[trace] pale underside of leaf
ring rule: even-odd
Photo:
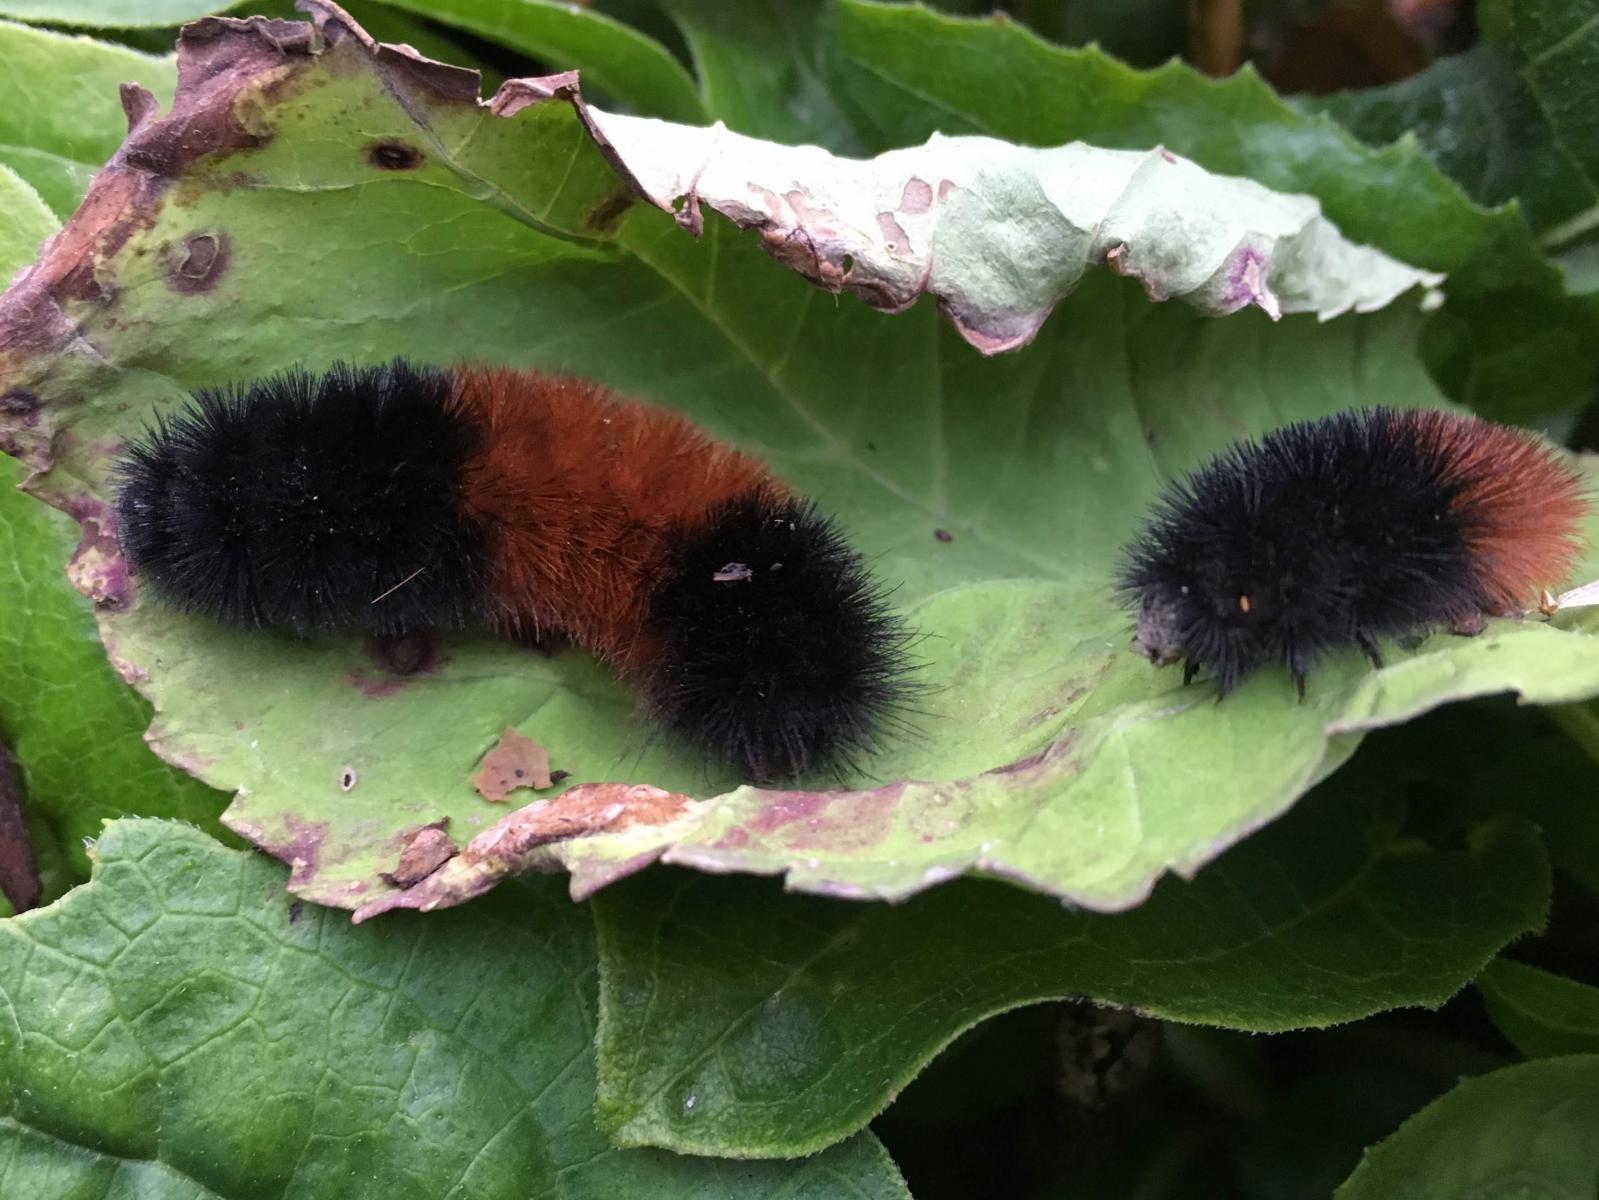
[[[1313,313],[1322,319],[1379,309],[1413,288],[1434,289],[1444,278],[1343,239],[1311,196],[1278,194],[1248,179],[1213,175],[1160,146],[1144,152],[1104,149],[1078,143],[1044,149],[1020,147],[990,137],[934,137],[924,145],[863,160],[842,159],[818,148],[782,146],[729,132],[591,110],[589,118],[648,198],[698,235],[706,206],[757,233],[766,252],[820,287],[850,292],[881,311],[900,312],[931,294],[964,338],[986,355],[1015,349],[1031,341],[1051,311],[1090,267],[1104,265],[1140,281],[1151,301],[1180,298],[1207,315],[1225,316],[1253,304],[1275,319],[1285,313]]]
[[[317,23],[204,19],[186,33],[172,112],[129,89],[130,136],[65,228],[0,303],[0,446],[36,468],[30,490],[76,517],[85,531],[71,577],[97,604],[110,661],[158,707],[148,740],[163,757],[238,795],[226,823],[292,866],[296,894],[364,912],[455,904],[519,869],[565,867],[582,895],[662,857],[705,870],[783,873],[792,887],[838,896],[894,899],[973,870],[1102,910],[1136,905],[1164,871],[1191,872],[1283,810],[1352,751],[1361,733],[1453,699],[1508,690],[1548,703],[1599,693],[1599,647],[1575,623],[1500,622],[1475,642],[1435,636],[1372,674],[1353,656],[1328,663],[1304,706],[1282,678],[1264,677],[1217,706],[1210,688],[1184,690],[1127,651],[1127,621],[1108,595],[1114,553],[1161,482],[1244,432],[1365,402],[1439,403],[1415,356],[1416,312],[1405,306],[1324,324],[1245,313],[1220,323],[1145,301],[1101,272],[1025,352],[981,360],[917,308],[891,319],[858,305],[832,306],[720,222],[695,243],[635,195],[601,114],[586,112],[571,78],[516,82],[485,107],[474,75],[371,40],[328,4],[315,5]],[[444,637],[425,665],[399,675],[361,644],[224,632],[140,598],[109,524],[110,469],[124,437],[190,387],[294,364],[403,353],[581,369],[685,411],[769,457],[775,469],[844,518],[924,640],[928,695],[915,738],[886,747],[864,787],[741,788],[632,730],[629,693],[576,651],[549,657],[480,636]],[[505,818],[470,788],[481,758],[508,725],[543,745],[596,806],[542,800]],[[1338,246],[1308,203],[1203,175],[1158,154],[1114,159],[1125,194],[1127,172],[1169,173],[1292,213],[1311,239],[1258,276],[1286,304],[1310,284],[1278,272]],[[447,831],[421,870],[397,870],[422,827]],[[1145,245],[1123,237],[1098,244],[1142,264]],[[613,792],[652,803],[617,820]],[[995,142],[942,143],[982,158]]]

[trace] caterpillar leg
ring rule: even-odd
[[[1299,702],[1304,703],[1307,693],[1307,686],[1308,668],[1304,660],[1297,651],[1290,651],[1287,657],[1287,664],[1295,686]]]
[[[1450,626],[1451,632],[1457,636],[1470,637],[1478,636],[1486,630],[1487,624],[1487,616],[1480,611],[1455,619]]]
[[[1381,670],[1385,665],[1377,642],[1371,635],[1363,631],[1357,631],[1356,636],[1357,642],[1372,664],[1375,669]]]
[[[1182,682],[1184,687],[1189,686],[1200,670],[1199,664],[1194,659],[1185,659],[1183,666],[1183,677]]]

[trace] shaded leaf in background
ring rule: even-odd
[[[973,867],[1103,908],[1136,904],[1162,870],[1189,872],[1277,814],[1351,752],[1360,734],[1453,699],[1509,689],[1548,703],[1599,691],[1599,644],[1542,622],[1501,623],[1480,639],[1435,636],[1376,675],[1352,654],[1329,662],[1300,706],[1287,679],[1264,674],[1221,706],[1133,656],[1108,584],[1115,553],[1162,482],[1246,432],[1363,403],[1437,403],[1416,355],[1417,313],[1400,310],[1336,322],[1196,319],[1103,275],[1071,298],[1027,353],[980,360],[924,306],[892,319],[829,299],[764,258],[753,239],[714,222],[700,243],[623,190],[565,103],[540,104],[502,120],[470,102],[474,77],[378,48],[330,18],[325,53],[289,27],[212,21],[192,54],[178,115],[161,122],[139,101],[140,127],[49,258],[6,297],[8,387],[40,402],[38,421],[10,420],[11,447],[42,468],[37,493],[76,515],[92,537],[73,570],[99,604],[114,663],[158,705],[151,740],[164,755],[238,796],[227,821],[296,867],[290,887],[327,904],[448,903],[492,883],[506,863],[435,895],[388,884],[410,830],[444,820],[459,846],[500,816],[469,788],[478,760],[508,725],[539,741],[574,784],[623,777],[714,799],[665,831],[635,827],[562,845],[586,892],[659,856],[712,869],[786,873],[792,887],[856,896],[903,896]],[[925,736],[893,746],[871,764],[882,785],[844,792],[740,790],[637,734],[629,691],[577,651],[548,657],[483,637],[447,637],[424,671],[402,678],[360,642],[232,634],[137,599],[105,532],[106,475],[121,438],[189,387],[342,356],[368,360],[397,353],[565,366],[678,407],[771,459],[775,468],[842,518],[927,639]]]
[[[1584,1053],[1599,1053],[1599,989],[1513,960],[1501,958],[1493,961],[1475,982],[1496,1025],[1523,1054],[1535,1058]]]
[[[1406,1005],[1438,1005],[1466,984],[1501,945],[1542,924],[1548,900],[1548,869],[1534,830],[1519,819],[1492,819],[1471,829],[1465,850],[1433,849],[1414,835],[1391,782],[1403,748],[1360,760],[1305,800],[1293,814],[1230,853],[1190,885],[1168,879],[1138,911],[1111,916],[1078,913],[988,884],[955,884],[901,906],[850,906],[783,895],[756,884],[652,871],[596,897],[602,964],[600,1062],[602,1123],[619,1142],[723,1154],[791,1154],[807,1151],[860,1128],[958,1032],[1001,1010],[1051,997],[1084,996],[1173,1020],[1264,1032],[1327,1025]]]
[[[212,0],[0,0],[0,16],[41,23],[104,29],[162,28],[176,26],[210,13],[240,6],[245,0],[237,0],[233,3],[217,3]]]
[[[1280,99],[1248,69],[1228,80],[1212,81],[1177,63],[1149,72],[1133,71],[1095,51],[1052,47],[1015,24],[955,19],[915,6],[836,0],[836,44],[830,57],[837,96],[873,150],[920,142],[933,131],[982,133],[1034,146],[1079,139],[1104,146],[1142,149],[1161,143],[1214,172],[1247,176],[1276,190],[1313,194],[1347,238],[1377,246],[1402,261],[1449,273],[1449,302],[1430,324],[1425,343],[1429,364],[1450,397],[1501,419],[1523,420],[1588,401],[1599,356],[1599,302],[1566,295],[1561,275],[1539,255],[1519,214],[1476,209],[1412,144],[1375,151],[1361,145],[1329,118],[1307,118]]]
[[[466,31],[538,59],[557,70],[579,69],[586,84],[643,115],[694,123],[707,120],[692,76],[662,45],[631,27],[587,6],[541,0],[385,0],[396,7]]]
[[[829,46],[830,6],[809,0],[751,0],[733,5],[714,0],[663,0],[662,7],[669,13],[690,49],[705,111],[736,132],[788,144],[818,144],[838,154],[859,155],[870,153],[834,99],[823,57]]]
[[[1335,1200],[1453,1200],[1458,1197],[1521,1197],[1556,1200],[1592,1197],[1599,1174],[1599,1142],[1592,1133],[1599,1125],[1599,1055],[1579,1055],[1510,1066],[1465,1082],[1409,1119],[1396,1133],[1373,1149],[1335,1195]]]
[[[1395,770],[1412,790],[1430,796],[1437,809],[1470,821],[1505,812],[1519,815],[1540,828],[1553,865],[1599,895],[1599,830],[1594,799],[1599,793],[1599,762],[1566,732],[1575,716],[1592,713],[1591,703],[1534,710],[1519,708],[1504,699],[1458,706],[1432,716],[1406,730],[1411,753]],[[1440,771],[1439,763],[1449,763],[1449,771]]]
[[[1443,58],[1415,77],[1388,86],[1295,100],[1301,108],[1327,113],[1366,143],[1383,146],[1413,136],[1427,156],[1477,202],[1492,207],[1517,199],[1533,229],[1543,231],[1599,203],[1593,182],[1584,176],[1556,138],[1539,103],[1516,68],[1512,54],[1500,47],[1484,43],[1465,53]]]
[[[1599,187],[1599,0],[1505,0],[1512,14],[1511,33],[1528,84],[1540,102],[1557,139],[1593,187]],[[1585,232],[1599,228],[1599,203],[1571,223]]]
[[[611,1200],[616,1196],[855,1197],[861,1200],[909,1200],[889,1159],[868,1134],[803,1162],[762,1164],[716,1162],[609,1148],[593,1123],[594,942],[587,914],[548,887],[518,888],[440,920],[400,919],[357,930],[333,914],[288,901],[277,865],[218,845],[196,829],[153,820],[109,825],[98,846],[94,881],[47,908],[0,924],[0,993],[7,1015],[0,1038],[0,1192],[9,1197],[79,1194],[229,1197],[346,1195],[355,1178],[363,1195],[430,1200],[517,1200],[556,1193],[571,1200]]]
[[[66,218],[78,204],[91,176],[118,147],[128,127],[119,97],[119,84],[132,80],[151,90],[164,105],[170,100],[176,78],[172,57],[154,57],[114,45],[0,21],[0,118],[0,161],[27,180],[59,218]]]
[[[19,778],[10,753],[4,741],[0,739],[0,903],[7,906],[8,911],[29,910],[40,903],[43,893],[40,868],[33,849]]]

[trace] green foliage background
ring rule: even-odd
[[[940,1153],[993,1154],[999,1196],[1437,1196],[1594,1194],[1599,1040],[1594,891],[1599,878],[1599,717],[1587,703],[1536,713],[1482,701],[1379,734],[1284,817],[1185,881],[1168,877],[1138,909],[1117,916],[1075,911],[996,882],[958,881],[896,907],[787,896],[771,883],[658,867],[574,906],[548,881],[513,885],[452,913],[390,916],[360,927],[282,894],[285,869],[239,848],[216,820],[229,798],[166,766],[141,743],[150,710],[107,666],[91,609],[61,574],[78,534],[70,520],[17,492],[24,468],[0,456],[0,731],[21,763],[51,906],[0,924],[0,1194],[8,1196],[877,1196],[979,1194]],[[1175,471],[1236,434],[1214,399],[1251,429],[1369,399],[1458,404],[1579,438],[1599,356],[1594,260],[1599,2],[1484,3],[1480,46],[1399,85],[1288,105],[1254,74],[1210,82],[1180,64],[1134,72],[1100,51],[1048,45],[1017,24],[859,0],[738,6],[682,0],[576,9],[531,0],[354,6],[374,34],[501,75],[578,67],[589,95],[632,111],[863,155],[942,133],[981,132],[1029,144],[1168,145],[1209,168],[1316,195],[1349,236],[1452,276],[1441,313],[1212,323],[1147,304],[1130,284],[1095,279],[1055,314],[1035,348],[979,362],[926,310],[883,319],[806,290],[723,226],[697,245],[640,214],[618,236],[625,259],[607,280],[588,249],[546,246],[477,205],[419,215],[413,253],[476,285],[491,273],[466,253],[521,253],[549,287],[542,309],[591,339],[558,354],[670,398],[756,443],[783,443],[738,401],[775,384],[814,399],[839,390],[837,345],[875,346],[860,381],[912,374],[857,430],[847,405],[823,422],[889,447],[887,471],[913,479],[919,370],[948,394],[1027,398],[1069,387],[1077,421],[1155,419],[1174,432],[1161,467]],[[168,26],[210,10],[181,0],[1,1],[0,56],[0,270],[25,267],[122,139],[117,83],[138,79],[166,103],[175,83]],[[1599,691],[1584,621],[1435,643],[1413,661],[1439,665],[1410,695],[1363,696],[1363,670],[1331,668],[1312,711],[1282,717],[1307,740],[1292,795],[1354,748],[1323,730],[1358,711],[1376,729],[1448,700],[1514,687],[1552,702]],[[830,355],[783,365],[747,331],[739,387],[698,379],[645,338],[631,357],[592,340],[622,298],[699,287],[708,254],[727,254],[739,304],[774,298]],[[1165,772],[1171,823],[1260,767],[1291,743],[1267,698],[1127,752]],[[1062,996],[1128,1006],[1168,1024],[1150,1076],[1091,1110],[1061,1112],[1062,1010]],[[1102,502],[1095,543],[1073,556],[1100,565],[1154,481],[1038,490],[1024,475],[998,510],[1024,534]],[[857,482],[800,459],[786,466],[848,511],[929,595],[948,565],[874,520]],[[211,349],[163,361],[161,388],[205,382],[227,357],[246,375],[305,344],[270,344],[242,314]],[[1087,570],[1043,598],[1072,614],[1061,637],[1119,633]],[[961,431],[951,489],[1001,476],[977,427]],[[1045,639],[971,667],[977,678],[1008,681],[1034,654],[1071,655]],[[361,246],[304,268],[309,285],[362,271]],[[960,555],[987,554],[981,504],[953,499],[971,521]],[[625,719],[626,696],[568,663],[599,704]],[[472,335],[512,359],[519,325]],[[290,226],[292,210],[269,194],[251,219]],[[979,770],[1001,749],[954,745]],[[713,338],[698,352],[726,371],[727,345]],[[1059,453],[1099,443],[1069,427]],[[474,237],[421,235],[459,220]],[[669,294],[660,319],[691,327]],[[1028,623],[1025,588],[1006,601]]]

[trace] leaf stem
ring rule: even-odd
[[[1599,205],[1594,205],[1544,232],[1538,240],[1539,247],[1547,253],[1552,253],[1560,249],[1568,243],[1576,241],[1599,225]]]

